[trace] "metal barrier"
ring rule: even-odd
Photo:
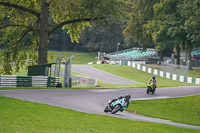
[[[59,77],[53,78],[55,77],[41,76],[23,76],[7,75],[0,75],[0,87],[54,87],[60,82],[60,78]]]

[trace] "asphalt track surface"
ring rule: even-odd
[[[139,84],[141,83],[137,82],[121,77],[105,72],[94,68],[88,65],[72,65],[72,66],[71,70],[81,74],[86,75],[88,76],[104,82],[114,84]]]
[[[87,113],[105,115],[120,118],[128,119],[138,121],[143,121],[157,123],[166,124],[184,128],[200,129],[200,126],[196,126],[184,124],[175,123],[171,121],[148,117],[143,116],[132,113],[125,112],[118,112],[117,114],[105,113],[103,111],[108,100],[111,99],[119,97],[117,96],[122,96],[126,94],[130,94],[132,96],[131,100],[136,100],[157,99],[170,98],[186,96],[195,95],[200,95],[200,86],[193,86],[191,87],[175,87],[157,88],[155,95],[148,95],[144,92],[146,92],[146,88],[139,88],[117,89],[84,89],[86,90],[80,89],[61,89],[45,90],[47,89],[41,90],[0,90],[0,96],[10,97],[22,100],[45,104],[61,107],[78,111]]]

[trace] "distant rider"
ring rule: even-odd
[[[151,76],[153,77],[148,81],[149,85],[150,85],[152,82],[155,88],[156,88],[157,83],[156,78],[155,76]]]

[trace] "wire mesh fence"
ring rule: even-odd
[[[165,62],[161,62],[161,71],[163,71],[179,75],[188,76],[189,70],[189,66],[179,65],[169,63]]]
[[[97,85],[97,80],[92,78],[85,77],[77,75],[72,75],[72,80],[73,86],[91,86],[96,87]]]

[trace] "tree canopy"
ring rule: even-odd
[[[105,26],[102,26],[94,25],[91,27],[86,29],[81,36],[80,40],[81,44],[85,44],[86,49],[89,51],[93,51],[106,52],[106,53],[111,52],[115,52],[117,49],[117,44],[119,43],[122,45],[118,46],[121,48],[124,43],[123,42],[124,39],[122,33],[123,30],[122,25],[123,25],[122,22],[115,20],[109,20],[111,21],[109,25]]]
[[[133,0],[133,5],[131,14],[129,16],[129,21],[125,30],[124,31],[125,36],[129,38],[132,37],[136,43],[144,47],[150,44],[154,44],[157,49],[162,50],[172,47],[176,48],[177,58],[177,64],[179,64],[180,52],[180,46],[187,50],[187,59],[190,60],[191,58],[191,47],[199,47],[199,23],[199,18],[200,2],[197,0],[192,1],[184,0],[157,0],[153,1],[145,0]]]
[[[129,18],[130,18],[126,28],[125,27],[124,33],[126,37],[131,38],[142,47],[152,47],[153,43],[152,40],[151,35],[146,32],[145,31],[143,26],[149,21],[153,19],[153,5],[154,5],[156,1],[144,0],[133,0],[132,9],[131,13],[128,14]]]
[[[156,48],[161,51],[167,48],[176,48],[177,55],[179,55],[181,48],[187,51],[187,59],[191,60],[191,48],[200,47],[200,24],[200,0],[195,0],[191,1],[185,0],[155,0],[153,1],[147,0],[70,0],[0,0],[0,45],[7,49],[1,52],[0,60],[1,68],[0,72],[6,74],[10,75],[14,64],[16,72],[27,62],[42,64],[47,63],[48,48],[49,40],[52,43],[63,43],[71,41],[76,47],[80,41],[82,48],[91,51],[95,51],[110,52],[115,51],[117,43],[124,43],[122,47],[138,46],[138,45],[145,48],[150,47]],[[69,46],[63,46],[57,49],[60,50],[62,47],[69,48]],[[128,20],[123,16],[128,16],[130,20]],[[123,31],[125,39],[121,33]],[[102,28],[98,25],[103,25],[103,28]],[[55,48],[52,44],[51,47]],[[63,37],[60,39],[57,37]]]
[[[58,28],[66,29],[67,33],[70,34],[71,41],[79,42],[80,34],[85,28],[87,26],[91,26],[91,22],[95,22],[101,24],[106,24],[109,20],[109,18],[120,18],[124,14],[124,10],[126,6],[126,0],[61,0],[22,0],[0,0],[0,32],[1,36],[0,43],[2,45],[7,45],[8,50],[3,52],[3,59],[1,59],[1,63],[3,67],[3,72],[9,74],[12,70],[11,64],[15,64],[16,71],[20,69],[18,68],[23,65],[27,59],[32,59],[40,64],[47,63],[48,40],[50,35],[54,33]],[[38,56],[34,55],[35,50],[38,50]],[[31,51],[27,54],[26,50]],[[27,37],[29,40],[27,43]]]

